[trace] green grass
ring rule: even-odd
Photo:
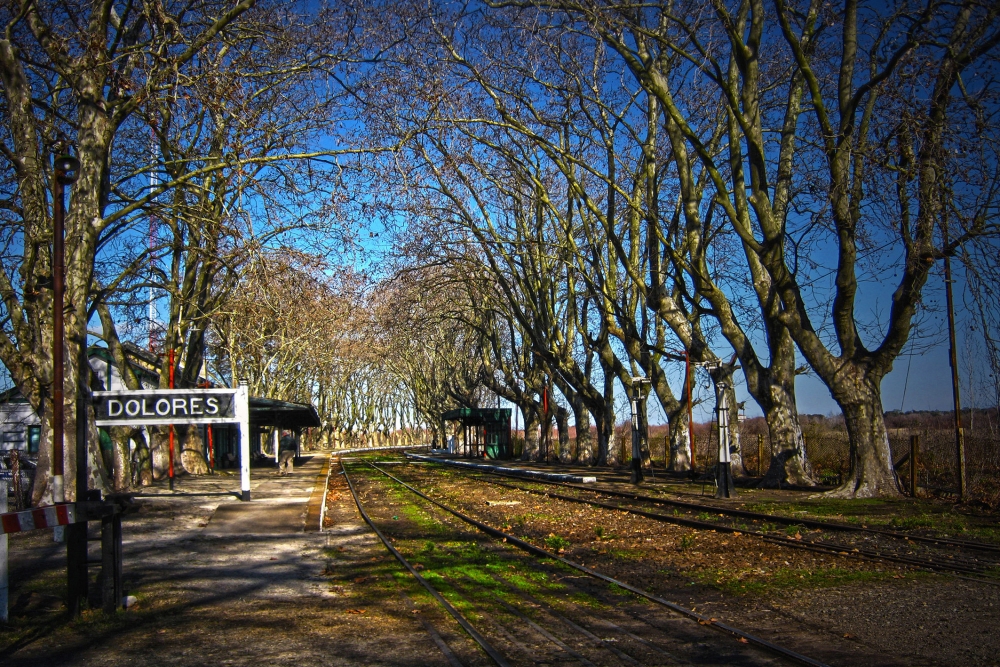
[[[911,530],[928,531],[938,535],[1000,543],[1000,528],[995,517],[976,518],[954,512],[951,504],[937,501],[906,499],[895,500],[877,499],[817,499],[791,503],[774,501],[750,503],[745,507],[752,511],[776,514],[788,517],[812,517],[837,521],[853,525],[906,531]]]
[[[743,575],[724,570],[705,570],[693,576],[699,583],[716,588],[732,595],[760,595],[779,590],[794,589],[824,588],[856,583],[881,582],[901,576],[892,572],[877,572],[862,570],[851,570],[840,568],[803,569],[793,568],[779,568],[769,572],[765,575],[754,573]],[[911,573],[902,576],[909,579],[919,575]]]
[[[563,550],[571,546],[571,542],[567,539],[561,536],[553,534],[545,538],[544,543],[550,550],[558,552],[558,551]]]

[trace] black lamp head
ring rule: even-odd
[[[57,179],[64,185],[72,184],[77,180],[80,163],[78,159],[67,151],[65,151],[55,159],[54,165]]]

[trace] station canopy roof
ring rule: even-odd
[[[250,422],[252,426],[271,426],[281,428],[297,428],[318,427],[322,425],[316,409],[312,405],[264,398],[250,397],[249,404]]]
[[[442,416],[443,421],[458,421],[465,425],[483,425],[503,423],[509,424],[512,412],[510,408],[458,408],[445,412]]]

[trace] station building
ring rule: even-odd
[[[287,430],[293,434],[297,447],[297,454],[301,454],[301,434],[303,429],[322,425],[313,405],[263,398],[249,397],[251,457],[254,462],[261,463],[277,460],[280,431]],[[14,388],[0,394],[0,450],[19,450],[31,458],[37,457],[41,439],[40,419],[27,400]],[[205,461],[210,467],[216,469],[241,467],[237,426],[231,425],[190,427],[198,430],[197,436],[204,442],[211,442],[211,447],[205,449],[206,455],[211,451],[212,461]],[[156,355],[130,343],[124,343],[123,347],[127,361],[141,384],[141,389],[159,389],[158,360]],[[104,390],[123,392],[126,388],[107,348],[95,346],[88,350],[89,364]],[[148,427],[143,427],[147,443],[153,442],[153,435]],[[106,433],[102,433],[102,444],[111,442]],[[130,453],[135,451],[136,443],[130,440]]]

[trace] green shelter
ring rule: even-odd
[[[442,414],[442,420],[459,422],[462,429],[462,454],[467,457],[477,458],[483,456],[493,459],[509,459],[512,455],[510,421],[512,412],[510,408],[457,408]]]

